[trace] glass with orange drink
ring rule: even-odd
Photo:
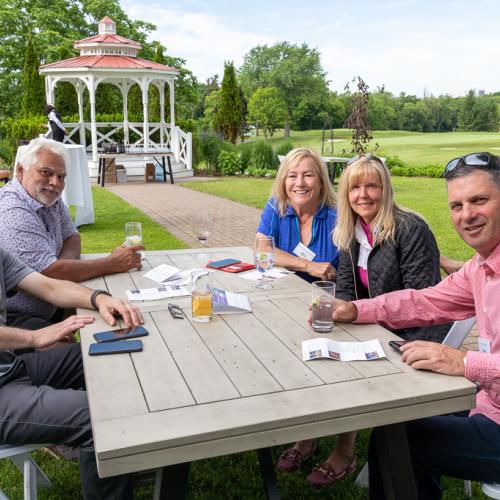
[[[211,320],[213,315],[212,300],[212,292],[211,273],[207,271],[206,273],[197,275],[194,279],[191,295],[192,303],[192,320],[196,322],[207,322]]]

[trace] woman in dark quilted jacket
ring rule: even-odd
[[[400,207],[395,203],[389,171],[381,159],[373,155],[362,155],[349,160],[340,180],[338,194],[338,219],[333,235],[334,243],[340,251],[340,257],[337,278],[336,297],[345,300],[371,298],[389,292],[407,288],[419,289],[434,285],[440,281],[439,262],[439,252],[436,241],[426,222],[418,215]],[[328,486],[356,470],[354,447],[357,431],[340,434],[335,449],[326,461],[313,469],[305,481],[316,487]],[[290,472],[299,468],[303,461],[315,454],[318,447],[313,440],[304,440],[284,452],[277,465],[280,470]],[[441,342],[450,328],[449,324],[426,328],[417,328],[394,331],[404,339],[419,339]]]

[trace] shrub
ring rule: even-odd
[[[254,177],[266,177],[275,178],[276,176],[276,170],[263,168],[254,167],[250,167],[244,171],[244,175],[246,175]]]
[[[259,141],[254,144],[252,150],[250,162],[250,166],[256,168],[263,168],[276,169],[279,164],[277,157],[273,151],[272,146],[267,142],[263,141]]]
[[[241,166],[243,170],[247,169],[250,165],[253,146],[252,142],[244,145],[240,146],[240,160]]]
[[[385,159],[385,163],[388,169],[390,170],[394,167],[406,167],[406,165],[402,159],[395,155],[391,156],[387,156]]]
[[[241,165],[238,153],[234,151],[226,151],[222,150],[219,154],[217,162],[217,168],[222,174],[227,175],[235,175],[236,173],[241,171]]]
[[[202,132],[196,135],[195,139],[196,145],[196,154],[197,164],[204,162],[210,169],[217,169],[217,160],[221,150],[221,146],[223,142],[219,137],[212,132]]]
[[[293,149],[293,144],[291,140],[288,139],[283,142],[277,146],[276,151],[276,155],[279,155],[284,156],[290,151]]]
[[[429,166],[417,167],[412,166],[398,167],[393,167],[391,171],[391,175],[395,176],[412,177],[426,177],[439,178],[443,176],[443,167],[439,165],[427,165]]]
[[[176,123],[176,125],[180,127],[182,131],[186,133],[190,132],[192,133],[196,131],[198,126],[197,121],[193,119],[179,119]]]

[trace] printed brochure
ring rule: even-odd
[[[385,354],[378,339],[361,342],[342,342],[336,341],[326,338],[316,338],[311,340],[302,342],[302,348],[303,360],[307,361],[322,358],[344,361],[369,360],[384,358]]]

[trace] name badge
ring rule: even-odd
[[[479,337],[478,340],[478,347],[480,352],[487,353],[491,353],[490,339]]]
[[[312,261],[316,255],[313,251],[300,242],[298,244],[293,251],[293,253],[297,256],[305,259],[309,261]]]

